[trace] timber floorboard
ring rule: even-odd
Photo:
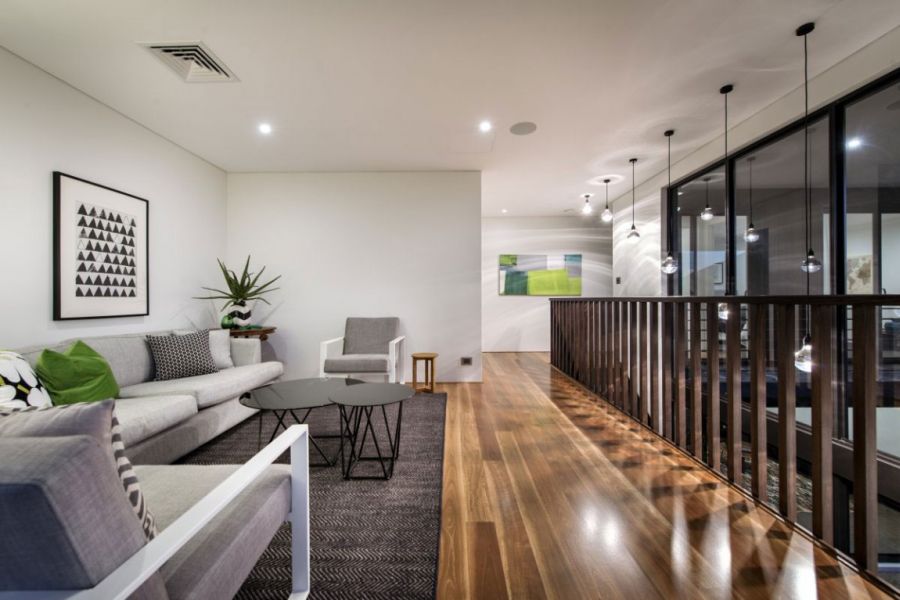
[[[552,599],[791,598],[891,598],[886,592],[703,467],[550,366],[547,353],[485,353],[483,383],[437,384],[437,390],[448,394],[443,483],[442,516],[437,597],[441,600],[474,599]]]

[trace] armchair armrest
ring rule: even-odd
[[[261,363],[261,341],[257,338],[230,338],[230,347],[232,360],[235,366],[243,366],[253,364]]]
[[[158,570],[236,497],[255,480],[287,449],[291,449],[291,512],[288,518],[292,524],[292,589],[291,600],[305,600],[309,591],[309,489],[308,466],[308,427],[304,425],[292,425],[284,432],[189,509],[181,516],[93,588],[81,590],[15,591],[0,591],[0,600],[29,598],[79,600],[125,600]]]
[[[320,377],[326,377],[325,369],[324,368],[326,359],[338,355],[335,352],[338,343],[343,343],[344,337],[339,337],[321,342],[320,347]]]
[[[404,383],[403,378],[403,351],[405,336],[399,336],[389,342],[389,381],[393,383]]]

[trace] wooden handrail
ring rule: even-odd
[[[875,437],[878,384],[879,307],[900,305],[900,295],[551,298],[551,364],[642,424],[742,488],[760,502],[770,502],[767,465],[769,454],[777,454],[779,473],[777,510],[785,520],[797,523],[797,435],[803,437],[802,455],[812,482],[812,535],[834,547],[837,538],[834,518],[835,444],[842,457],[841,478],[854,488],[854,558],[860,569],[877,574],[877,513],[879,468],[900,469],[879,458]],[[810,428],[796,426],[797,382],[794,353],[806,333],[812,334],[813,366],[809,375],[811,418]],[[853,469],[846,469],[847,440],[835,439],[835,401],[839,393],[853,394]],[[852,347],[852,384],[836,385],[843,371],[836,367],[838,351]],[[778,402],[777,429],[767,434],[775,416],[766,410],[769,401]],[[769,373],[777,377],[777,392],[768,393]],[[742,387],[743,379],[749,380],[749,394]]]

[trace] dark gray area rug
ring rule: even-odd
[[[311,538],[311,599],[421,599],[434,597],[438,556],[446,394],[419,394],[404,403],[399,460],[391,480],[342,480],[339,464],[333,467],[311,467],[310,472]],[[244,584],[237,597],[245,599],[284,599],[290,595],[290,525],[284,525],[280,530]],[[178,461],[185,464],[239,464],[247,461],[257,450],[258,420],[253,417]],[[308,421],[312,435],[338,432],[338,414],[336,406],[313,410]],[[263,422],[264,444],[275,425],[275,417],[267,413]],[[338,448],[339,440],[317,440],[328,455]],[[318,462],[322,459],[311,449],[311,462]],[[376,467],[377,463],[360,464],[360,469]],[[287,452],[277,462],[289,462]],[[395,415],[389,412],[391,426]]]

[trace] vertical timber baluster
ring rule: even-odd
[[[776,305],[776,341],[778,380],[779,472],[779,512],[790,522],[796,522],[797,515],[796,506],[796,379],[793,354],[796,346],[795,305]]]
[[[812,437],[813,441],[812,458],[813,500],[813,533],[827,544],[834,545],[832,440],[833,434],[833,399],[832,372],[834,317],[834,306],[817,306],[812,307],[811,329],[812,345]]]
[[[689,324],[690,330],[691,399],[691,447],[693,456],[700,460],[703,460],[702,415],[702,378],[700,316],[700,303],[692,302],[690,306]]]
[[[672,302],[663,302],[662,307],[662,404],[663,436],[673,442],[672,419],[673,381],[672,376],[672,356],[673,346],[672,333],[673,329],[672,324],[673,306]]]
[[[717,306],[715,302],[706,302],[707,330],[707,437],[708,451],[707,464],[714,470],[721,471],[721,423],[719,340],[719,322]]]
[[[596,394],[599,390],[599,378],[600,374],[599,363],[600,359],[599,352],[599,310],[597,301],[593,300],[590,305],[592,325],[591,332],[592,358],[591,377],[592,383],[591,390]]]
[[[606,305],[607,319],[607,391],[606,398],[611,404],[615,404],[615,385],[614,334],[613,320],[614,302],[610,301]]]
[[[629,414],[637,418],[638,367],[637,362],[637,304],[634,302],[629,302],[629,346]]]
[[[642,424],[649,425],[649,401],[650,397],[649,388],[649,367],[648,344],[648,304],[642,301],[639,305],[640,332],[639,347],[639,360],[641,391],[640,392],[640,404],[639,417]]]
[[[615,404],[619,409],[624,410],[624,387],[623,364],[623,333],[622,316],[624,303],[620,302],[615,302],[614,307],[615,335],[616,376]]]
[[[878,330],[875,306],[854,306],[852,311],[853,333],[852,363],[853,367],[853,407],[854,507],[854,541],[856,562],[861,569],[874,573],[878,572],[877,455],[876,405],[877,367],[876,338]]]
[[[686,398],[686,382],[685,377],[687,338],[686,323],[686,303],[676,303],[673,307],[675,316],[674,353],[675,399],[675,409],[676,437],[678,446],[683,449],[687,449]]]
[[[728,318],[726,322],[726,382],[727,416],[727,468],[729,481],[738,485],[742,485],[742,408],[741,385],[741,311],[740,304],[733,302],[728,302]]]
[[[766,338],[768,305],[755,303],[749,306],[749,353],[751,408],[751,492],[754,497],[763,502],[767,500],[767,435],[766,426],[767,422],[766,399]]]
[[[658,302],[651,302],[649,310],[650,328],[650,383],[651,387],[650,396],[650,412],[654,430],[657,434],[662,435],[662,424],[660,400],[659,385],[659,370],[660,366],[659,349],[660,342],[659,333],[659,308],[660,306]]]

